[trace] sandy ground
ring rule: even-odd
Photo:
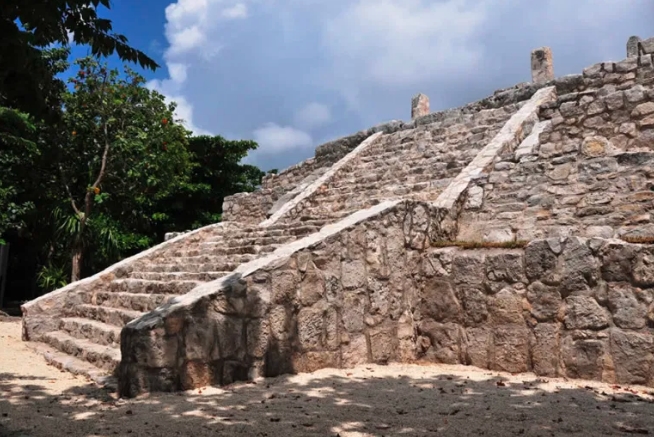
[[[208,388],[185,393],[152,395],[130,400],[117,399],[116,395],[46,364],[42,358],[30,351],[20,339],[20,321],[0,322],[0,436],[22,437],[53,436],[296,436],[564,436],[654,435],[654,390],[641,387],[619,387],[593,382],[540,379],[533,375],[509,375],[461,366],[367,365],[347,370],[324,370],[313,373],[267,379],[220,388]]]

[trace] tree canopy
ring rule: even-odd
[[[113,32],[110,21],[99,17],[98,9],[111,6],[108,0],[5,0],[0,3],[0,179],[0,244],[11,244],[7,297],[16,300],[26,300],[98,271],[119,260],[161,242],[165,232],[184,231],[220,221],[224,197],[238,192],[255,190],[264,174],[256,167],[240,163],[247,153],[258,146],[252,141],[228,140],[220,136],[193,136],[174,115],[176,104],[167,102],[163,95],[147,88],[143,77],[127,67],[122,72],[109,68],[100,58],[115,53],[120,59],[153,69],[158,66],[150,57],[128,45],[126,38]],[[57,76],[70,68],[68,39],[90,47],[92,56],[75,61],[68,85]]]

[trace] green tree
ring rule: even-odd
[[[126,67],[124,76],[91,58],[85,58],[75,62],[79,67],[76,77],[69,79],[75,90],[63,94],[64,111],[61,125],[62,129],[55,140],[58,146],[57,166],[59,183],[66,193],[69,214],[59,215],[59,233],[69,241],[71,252],[71,280],[80,280],[84,253],[91,244],[98,245],[105,243],[105,251],[118,250],[124,245],[118,237],[121,227],[143,218],[138,210],[160,198],[167,196],[186,180],[190,166],[187,145],[188,132],[173,120],[174,104],[167,105],[162,95],[143,86],[144,79]]]
[[[192,162],[190,181],[179,186],[178,190],[154,205],[157,210],[153,213],[159,220],[157,234],[162,237],[165,232],[189,230],[221,221],[223,198],[236,193],[254,191],[259,185],[264,174],[258,167],[240,163],[250,150],[258,148],[257,142],[246,140],[228,140],[220,136],[197,136],[189,138],[189,146]]]
[[[97,10],[101,7],[110,8],[110,0],[1,0],[0,5],[0,106],[10,107],[40,118],[52,110],[58,111],[58,103],[51,100],[59,94],[56,89],[61,82],[53,75],[51,61],[43,50],[54,44],[68,46],[71,34],[75,43],[89,46],[94,57],[117,54],[120,59],[127,62],[137,62],[143,67],[153,69],[158,67],[157,63],[142,52],[130,46],[125,36],[113,32],[111,21],[99,17]]]

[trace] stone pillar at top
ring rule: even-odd
[[[532,83],[544,83],[554,79],[553,58],[551,49],[548,47],[542,47],[532,51],[531,56],[531,63]]]
[[[637,36],[632,36],[628,39],[627,46],[627,58],[631,58],[638,57],[639,55],[639,43],[641,42],[641,38]]]
[[[412,98],[411,105],[411,118],[412,120],[429,114],[430,110],[429,99],[426,95],[422,94],[418,94]]]

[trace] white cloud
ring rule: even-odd
[[[265,125],[257,129],[253,132],[255,141],[260,145],[256,152],[264,154],[275,154],[301,148],[311,147],[312,143],[312,138],[308,133],[288,126],[280,126],[274,123],[266,123]]]
[[[167,6],[165,10],[166,20],[165,33],[170,45],[166,53],[166,58],[168,59],[191,53],[198,53],[205,57],[215,55],[221,46],[220,42],[217,45],[211,37],[215,29],[219,27],[222,21],[241,19],[248,17],[248,10],[246,4],[232,0],[180,0]]]
[[[326,20],[323,30],[323,44],[334,59],[329,75],[334,78],[336,84],[343,81],[350,82],[352,77],[359,77],[360,81],[388,86],[407,85],[470,71],[481,60],[481,47],[474,37],[485,19],[490,2],[451,0],[435,2],[431,0],[358,0],[350,3],[336,16]]]
[[[301,127],[309,129],[323,126],[329,123],[332,119],[330,108],[320,103],[311,102],[296,113],[294,119],[296,124]]]
[[[217,134],[230,133],[231,138],[254,138],[261,146],[256,152],[263,166],[283,167],[311,155],[315,140],[348,134],[388,119],[408,118],[410,97],[420,91],[430,96],[433,110],[466,103],[529,78],[529,51],[544,44],[553,47],[557,74],[575,73],[594,62],[623,57],[625,40],[633,32],[647,38],[654,17],[649,0],[546,0],[533,4],[519,0],[492,1],[484,0],[174,0],[166,9],[165,33],[168,43],[164,55],[169,75],[149,84],[180,103],[179,113],[190,127],[209,127]],[[599,10],[591,17],[578,13],[590,7]],[[610,27],[613,33],[599,32]]]
[[[243,3],[239,3],[231,7],[224,9],[221,14],[224,18],[231,19],[238,19],[247,18],[248,14],[247,6]]]

